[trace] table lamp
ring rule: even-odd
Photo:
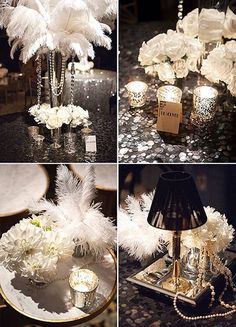
[[[181,276],[180,262],[181,232],[199,227],[206,223],[207,219],[202,203],[192,176],[185,172],[176,171],[163,173],[160,177],[157,185],[155,194],[147,220],[150,225],[156,228],[171,231],[173,231],[173,245],[172,243],[173,255],[172,276],[165,279],[162,283],[163,287],[171,291],[187,292],[191,287],[191,285],[189,281]]]

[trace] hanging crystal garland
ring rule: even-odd
[[[71,105],[74,105],[74,95],[75,79],[75,57],[76,56],[72,55],[71,71],[71,84],[70,88],[71,98]]]
[[[40,108],[41,102],[42,86],[42,59],[40,55],[39,54],[36,60],[37,64],[36,68],[37,78],[37,104],[39,110]]]
[[[183,19],[183,4],[184,0],[179,0],[178,9],[178,19],[181,20]]]
[[[51,51],[50,54],[49,59],[50,63],[49,67],[49,82],[51,86],[51,90],[53,94],[53,95],[57,97],[61,95],[63,91],[65,79],[65,75],[66,59],[63,55],[62,57],[61,68],[60,80],[59,85],[55,75],[55,51]]]

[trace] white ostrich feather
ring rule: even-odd
[[[150,226],[147,221],[148,212],[149,212],[153,196],[153,193],[148,194],[143,194],[139,200],[134,197],[129,196],[126,202],[127,206],[126,210],[120,208],[118,218],[119,226],[118,231],[119,235],[118,238],[120,246],[132,256],[141,261],[142,260],[153,255],[157,251],[161,252],[165,246],[165,242],[163,236],[163,232]]]
[[[94,57],[93,45],[101,46],[111,49],[111,40],[105,33],[111,33],[110,27],[99,20],[106,15],[114,13],[114,9],[116,0],[100,0],[95,6],[93,2],[82,0],[19,0],[14,7],[10,3],[0,6],[0,27],[5,27],[9,38],[13,42],[12,57],[17,48],[22,48],[21,53],[21,58],[25,63],[36,53],[40,51],[44,53],[45,49],[58,51],[67,57],[74,53],[81,59],[83,57]],[[100,3],[98,11],[95,10]],[[99,15],[95,14],[99,12]]]
[[[46,212],[66,235],[70,235],[71,238],[75,240],[75,244],[79,245],[83,254],[92,253],[97,256],[102,254],[106,248],[114,246],[116,235],[116,229],[109,218],[105,217],[104,216],[100,209],[100,205],[91,203],[95,196],[95,176],[94,167],[89,165],[83,180],[80,182],[66,166],[59,166],[57,171],[56,188],[57,205],[45,199],[39,201],[30,205],[30,210],[35,213]]]

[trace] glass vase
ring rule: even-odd
[[[61,143],[60,145],[61,137],[61,128],[56,128],[58,129],[52,129],[51,132],[51,137],[53,142],[51,146],[53,149],[57,149],[61,148]]]
[[[183,258],[182,260],[183,274],[187,279],[194,280],[192,281],[197,280],[199,273],[200,258],[201,254],[199,249],[197,248],[191,248]],[[213,265],[210,257],[205,255],[204,260],[205,264],[204,267],[204,280],[206,281],[210,280],[215,273],[214,267]]]
[[[47,68],[48,72],[49,88],[49,97],[50,105],[53,109],[53,107],[58,107],[62,104],[64,88],[65,76],[65,60],[60,53],[56,52],[50,51],[47,56]]]
[[[218,44],[216,43],[221,43],[223,34],[224,26],[225,14],[227,7],[227,0],[198,0],[199,16],[199,29],[198,33],[200,41],[205,44],[206,48],[209,46],[211,49]]]

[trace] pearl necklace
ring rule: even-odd
[[[37,64],[36,68],[37,78],[37,104],[39,110],[40,108],[41,102],[42,86],[42,60],[40,55],[39,54],[36,60]]]
[[[62,94],[64,86],[65,78],[65,73],[66,59],[63,55],[62,57],[61,68],[60,83],[57,82],[55,76],[55,64],[54,66],[55,60],[55,52],[53,51],[51,51],[49,57],[49,82],[51,86],[51,90],[54,96],[59,96]]]
[[[200,316],[186,316],[179,310],[177,306],[177,302],[179,295],[185,295],[184,293],[178,292],[175,295],[173,302],[174,308],[178,315],[182,318],[188,321],[194,321],[198,320],[215,318],[220,317],[225,317],[230,315],[236,312],[236,305],[232,305],[228,304],[223,301],[223,297],[226,291],[230,287],[236,293],[236,288],[233,282],[232,272],[226,267],[224,265],[217,254],[216,255],[209,244],[202,249],[201,248],[201,253],[199,263],[199,271],[198,278],[196,284],[196,288],[199,289],[203,287],[209,287],[211,291],[211,299],[208,307],[211,308],[215,300],[215,291],[214,286],[210,283],[205,283],[205,266],[207,257],[209,257],[214,265],[218,270],[218,272],[224,276],[225,280],[225,286],[219,297],[219,301],[220,305],[228,309],[232,309],[227,312]]]
[[[178,19],[181,20],[183,19],[183,4],[184,0],[179,0],[178,9]]]

